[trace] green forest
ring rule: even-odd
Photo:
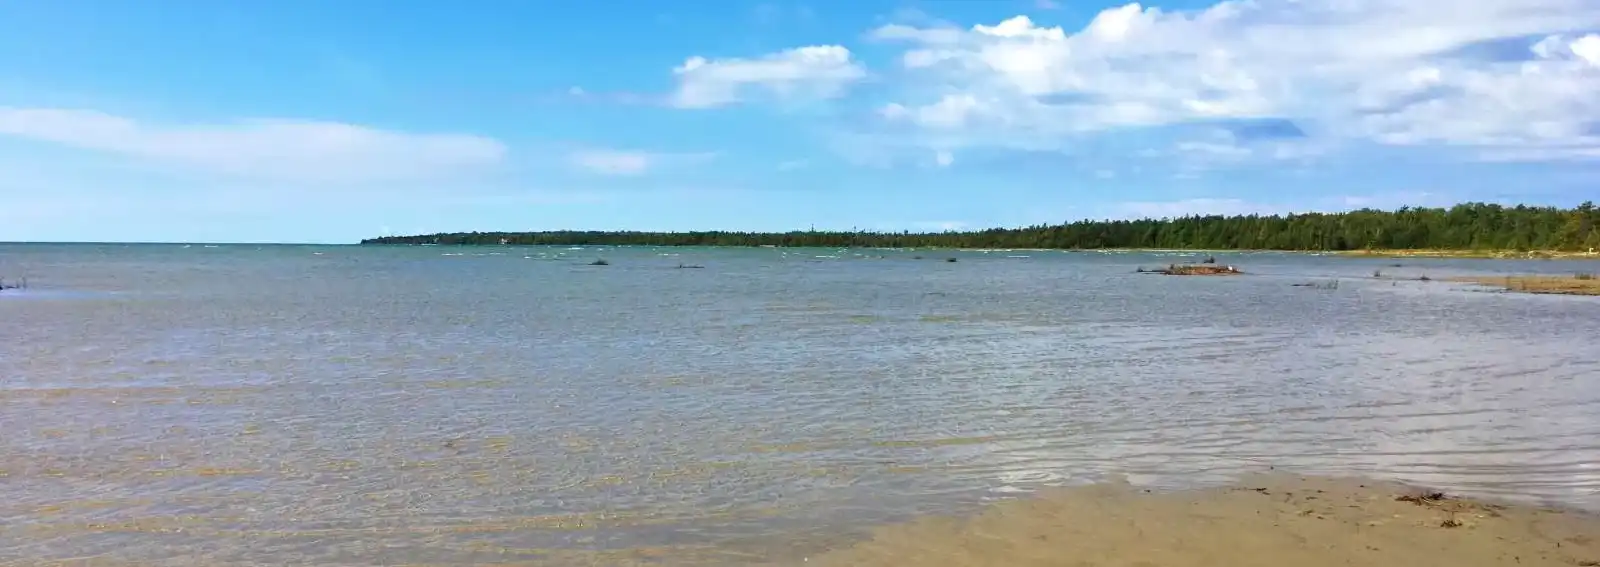
[[[1285,215],[1195,216],[1166,219],[1122,220],[1088,220],[1030,227],[924,233],[907,232],[799,231],[775,233],[720,231],[672,232],[596,231],[475,232],[386,237],[363,240],[362,244],[517,245],[602,245],[947,248],[1030,248],[1053,249],[1147,248],[1236,250],[1336,251],[1389,249],[1581,251],[1600,247],[1600,212],[1591,201],[1572,209],[1468,203],[1446,208],[1403,208],[1392,211],[1366,209],[1335,213],[1310,213]]]

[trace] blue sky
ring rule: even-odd
[[[374,235],[466,230],[629,229],[641,230],[843,228],[910,231],[1021,225],[1077,219],[1439,205],[1469,200],[1571,205],[1600,195],[1600,4],[1590,0],[1270,0],[1136,4],[1029,0],[732,2],[434,2],[404,1],[0,0],[0,241],[133,241],[347,242]]]

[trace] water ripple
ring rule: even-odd
[[[99,564],[393,564],[706,565],[754,563],[849,538],[876,522],[951,510],[1053,484],[1090,482],[1116,475],[1160,487],[1205,484],[1272,467],[1423,482],[1483,495],[1600,509],[1600,353],[1600,302],[1464,292],[1447,286],[1364,281],[1365,261],[1275,254],[1233,258],[1261,276],[1205,280],[1137,277],[1132,268],[1163,260],[1134,254],[1028,253],[1028,259],[961,251],[961,263],[916,261],[910,251],[830,251],[654,249],[490,249],[475,251],[322,247],[8,247],[8,257],[27,261],[41,291],[63,290],[48,300],[0,302],[0,531],[0,557],[35,564],[92,558]],[[1429,272],[1537,270],[1549,265],[1438,261]],[[1348,276],[1338,290],[1307,291],[1287,283]],[[603,270],[578,265],[603,252],[612,265]]]

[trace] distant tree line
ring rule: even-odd
[[[1600,250],[1600,213],[1591,201],[1572,209],[1468,203],[1446,208],[1403,208],[1393,211],[1366,209],[1347,212],[1278,215],[1198,216],[1164,219],[1082,221],[1011,229],[999,228],[976,231],[898,232],[795,231],[776,233],[716,231],[674,232],[596,231],[476,232],[384,237],[363,240],[362,244],[516,245],[621,245],[700,246],[1027,248],[1072,249],[1135,248],[1299,250],[1420,249],[1481,250]]]

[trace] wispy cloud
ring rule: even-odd
[[[1282,206],[1255,202],[1232,198],[1194,198],[1170,201],[1142,201],[1121,203],[1112,208],[1111,216],[1117,218],[1173,218],[1194,215],[1227,215],[1272,214],[1292,211]]]
[[[635,176],[644,174],[664,166],[703,163],[714,159],[718,156],[715,152],[677,153],[605,149],[586,149],[572,152],[568,156],[568,162],[574,166],[592,173],[616,176]]]
[[[795,159],[793,160],[788,160],[778,163],[776,167],[779,171],[793,171],[803,169],[809,167],[811,164],[810,160],[804,159]]]
[[[673,71],[678,80],[678,86],[670,102],[679,108],[710,108],[738,103],[751,93],[762,93],[785,98],[802,96],[828,98],[841,94],[846,86],[867,76],[865,69],[854,60],[849,50],[839,45],[819,45],[791,49],[751,59],[710,59],[699,56],[691,57]]]
[[[889,232],[905,230],[917,232],[936,232],[957,231],[969,229],[974,225],[966,221],[950,220],[930,220],[926,221],[899,222],[889,223],[879,223],[874,230]]]
[[[270,119],[259,119],[223,124],[164,125],[143,123],[127,118],[89,110],[0,107],[0,136],[10,136],[141,159],[159,163],[249,179],[266,180],[352,182],[419,178],[494,165],[506,156],[507,147],[492,138],[463,134],[419,134],[378,129],[343,123]]]

